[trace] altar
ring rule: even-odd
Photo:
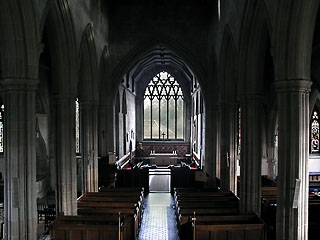
[[[175,153],[151,153],[150,156],[150,164],[154,165],[154,164],[158,166],[163,166],[176,165],[177,163],[177,154]]]

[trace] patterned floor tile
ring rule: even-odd
[[[170,193],[151,193],[146,197],[145,208],[142,221],[138,239],[141,240],[178,240],[179,238],[177,233],[177,229],[176,224],[175,215],[173,207],[173,199]]]

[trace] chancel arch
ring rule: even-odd
[[[172,177],[174,178],[175,165],[178,166],[183,162],[194,165],[196,169],[202,169],[205,165],[205,133],[204,129],[205,115],[205,105],[200,83],[196,75],[186,63],[172,50],[164,43],[158,43],[136,58],[122,77],[122,81],[119,86],[121,113],[118,118],[118,107],[117,101],[115,107],[115,129],[120,131],[120,134],[115,133],[116,136],[122,136],[123,139],[116,139],[115,145],[118,150],[118,142],[123,143],[122,146],[123,151],[116,151],[116,155],[118,160],[118,167],[121,167],[123,163],[139,161],[144,164],[148,164],[162,166],[172,166]],[[127,147],[131,141],[133,153],[137,152],[138,159],[131,159],[131,151]],[[121,174],[116,177],[122,179]],[[143,155],[141,152],[141,146],[143,149]],[[183,177],[179,177],[180,181],[182,181]]]

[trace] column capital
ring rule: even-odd
[[[310,80],[302,79],[296,79],[292,80],[279,80],[275,81],[275,87],[277,92],[282,93],[299,92],[303,92],[308,93],[311,91],[311,87],[312,83]]]
[[[4,90],[5,91],[30,91],[38,89],[39,79],[31,79],[13,78],[5,78],[0,80],[0,83]]]

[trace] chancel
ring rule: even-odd
[[[320,118],[320,17],[319,0],[50,0],[0,0],[0,239],[12,240],[37,239],[67,239],[124,240],[129,239],[232,240],[304,240],[319,239],[320,219]]]

